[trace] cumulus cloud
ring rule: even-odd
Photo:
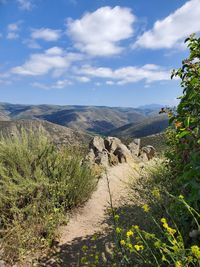
[[[7,27],[7,39],[13,40],[11,39],[17,39],[19,38],[19,34],[21,21],[17,21],[19,22],[9,24]]]
[[[66,53],[62,48],[56,47],[54,47],[47,50],[43,53],[39,53],[33,54],[30,57],[22,66],[19,66],[12,68],[11,72],[19,75],[30,76],[35,76],[44,75],[52,71],[55,76],[59,76],[58,73],[61,74],[70,66],[72,62],[77,61],[82,59],[82,57],[80,54],[72,53]]]
[[[92,77],[95,77],[107,79],[106,84],[111,85],[115,84],[113,83],[122,84],[133,83],[141,81],[145,81],[146,83],[150,83],[156,81],[170,80],[170,72],[171,71],[162,69],[160,66],[152,64],[148,64],[141,67],[133,66],[129,66],[112,70],[114,69],[102,67],[98,68],[97,68],[90,66],[87,65],[82,67],[81,69],[75,71],[80,74]]]
[[[61,32],[62,31],[53,29],[47,28],[42,28],[38,29],[33,29],[31,34],[31,38],[35,40],[36,39],[41,39],[47,41],[57,41],[61,36]]]
[[[191,33],[200,31],[200,0],[190,0],[181,7],[171,14],[162,20],[156,21],[152,29],[148,31],[144,32],[144,34],[140,36],[136,42],[133,47],[141,47],[153,49],[164,48],[171,48],[178,45],[182,42],[184,38],[190,35]]]
[[[19,3],[19,8],[23,10],[27,10],[28,11],[32,9],[33,5],[31,0],[17,0],[18,5]]]
[[[77,76],[76,79],[78,81],[84,83],[90,82],[90,78],[89,78],[85,76]]]
[[[75,43],[75,47],[81,51],[93,56],[108,56],[118,54],[124,49],[120,45],[120,41],[130,38],[132,36],[133,32],[132,24],[134,23],[136,19],[134,15],[132,14],[130,9],[117,6],[113,8],[107,6],[98,9],[92,13],[87,13],[80,19],[75,20],[71,19],[67,19],[67,27],[69,36],[73,39]]]
[[[48,90],[53,89],[62,89],[67,87],[68,86],[72,85],[72,82],[66,79],[62,80],[59,80],[52,84],[47,84],[36,82],[32,83],[31,85],[32,87],[36,87],[42,89]]]

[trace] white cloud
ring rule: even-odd
[[[66,79],[62,80],[59,80],[52,84],[45,84],[37,82],[32,83],[31,85],[32,87],[36,87],[42,89],[48,90],[53,89],[62,89],[67,87],[68,86],[72,85],[72,82]]]
[[[109,80],[105,82],[107,83],[105,84],[110,85],[112,85],[116,84],[112,81]]]
[[[156,21],[152,29],[146,32],[138,38],[136,42],[133,47],[141,47],[154,49],[161,48],[171,48],[178,45],[179,46],[182,41],[192,33],[200,31],[200,0],[192,0],[187,2],[173,13],[168,16],[162,20]]]
[[[32,49],[40,49],[41,47],[35,40],[29,39],[25,39],[23,42],[23,44],[28,45],[26,46]]]
[[[11,72],[19,75],[30,76],[35,76],[44,75],[50,72],[51,71],[53,71],[53,75],[58,76],[58,72],[60,75],[70,66],[72,62],[77,61],[82,59],[82,57],[80,54],[70,53],[66,53],[62,48],[56,47],[54,47],[47,50],[43,53],[40,53],[32,54],[28,60],[21,66],[14,67],[11,71]]]
[[[150,83],[156,81],[170,80],[170,72],[171,71],[162,69],[161,67],[156,65],[149,64],[141,67],[133,66],[129,66],[113,70],[110,68],[103,68],[105,67],[95,68],[87,65],[78,70],[78,68],[76,71],[78,74],[87,75],[91,77],[96,77],[105,79],[109,79],[109,81],[106,81],[106,84],[113,85],[114,83],[121,84],[133,83],[141,81],[145,81],[146,83]]]
[[[62,31],[48,28],[41,28],[39,29],[33,29],[31,34],[31,38],[34,39],[41,39],[47,41],[57,41],[61,36],[61,32]]]
[[[7,39],[11,39],[10,40],[19,38],[20,24],[23,22],[19,21],[18,22],[9,24],[7,27]]]
[[[33,29],[31,35],[32,39],[41,39],[47,41],[57,41],[61,36],[61,32],[60,30],[56,30],[47,28],[43,28],[39,29]]]
[[[19,3],[19,8],[23,10],[27,10],[28,11],[32,9],[33,5],[31,0],[17,0],[18,5]]]
[[[120,45],[120,41],[130,38],[132,36],[133,32],[132,24],[134,23],[136,19],[134,15],[132,14],[130,9],[117,6],[113,8],[106,6],[99,9],[92,13],[87,13],[80,19],[76,20],[68,19],[67,23],[68,33],[71,38],[75,41],[75,47],[81,51],[93,56],[107,56],[111,55],[118,54],[124,49]]]
[[[78,81],[84,83],[90,82],[90,78],[89,78],[85,76],[77,76],[76,79]]]
[[[18,39],[19,38],[19,34],[15,32],[8,32],[7,37],[7,39],[11,40]]]

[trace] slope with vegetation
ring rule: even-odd
[[[26,130],[28,132],[35,131],[33,132],[37,134],[38,130],[40,130],[57,145],[79,145],[88,143],[91,138],[91,136],[85,132],[73,130],[69,128],[48,122],[49,121],[35,120],[13,120],[11,121],[0,121],[0,134],[4,136],[14,135],[19,133],[22,129]]]
[[[165,109],[169,116],[171,125],[166,134],[168,148],[164,158],[156,161],[153,165],[142,166],[141,177],[132,183],[133,203],[127,203],[123,206],[115,208],[112,202],[112,194],[110,194],[110,220],[113,230],[112,242],[104,237],[95,235],[89,240],[94,243],[92,246],[85,243],[82,247],[81,258],[77,266],[102,266],[128,267],[153,266],[196,267],[200,266],[200,156],[200,104],[200,39],[193,35],[187,40],[190,51],[190,57],[183,61],[183,67],[173,72],[172,76],[178,76],[181,80],[181,85],[183,88],[183,95],[176,111]],[[102,242],[108,242],[113,244],[109,247],[108,243],[102,251]],[[140,203],[135,202],[135,196],[138,196]]]
[[[168,117],[165,115],[158,115],[156,116],[147,118],[139,122],[131,123],[115,129],[108,132],[107,135],[113,136],[126,138],[130,137],[135,138],[144,137],[150,135],[156,134],[162,132],[169,126]]]
[[[28,133],[22,129],[21,131],[12,135],[4,137],[1,136],[0,143],[0,255],[10,266],[25,256],[37,255],[39,252],[43,251],[53,244],[59,224],[66,222],[66,212],[75,206],[79,205],[87,200],[94,189],[96,185],[97,179],[96,175],[90,167],[83,161],[84,155],[80,147],[67,147],[57,148],[54,144],[50,142],[48,136],[40,130],[36,131],[33,130]]]
[[[117,108],[107,107],[85,106],[67,106],[45,105],[17,105],[5,103],[1,103],[0,106],[0,110],[6,114],[8,118],[12,120],[27,119],[39,119],[44,120],[74,129],[79,130],[86,131],[99,134],[103,134],[107,131],[131,122],[137,122],[145,118],[144,114],[138,110],[133,108]]]

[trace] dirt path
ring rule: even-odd
[[[70,242],[74,240],[73,239],[90,235],[94,234],[96,232],[101,231],[107,226],[102,223],[106,216],[105,212],[107,208],[109,208],[109,200],[108,186],[106,176],[105,174],[100,180],[97,189],[93,194],[90,200],[87,202],[83,208],[81,208],[72,215],[68,224],[68,225],[61,228],[61,235],[60,244],[62,245]],[[117,166],[110,168],[107,172],[107,176],[110,184],[110,188],[114,205],[117,206],[120,199],[126,196],[126,190],[127,182],[129,181],[130,175],[133,175],[134,163],[130,164],[121,164]]]
[[[87,245],[90,247],[94,244],[93,237],[94,233],[101,233],[101,237],[97,239],[101,246],[107,242],[110,243],[109,238],[109,224],[107,216],[107,211],[110,206],[110,197],[108,191],[108,184],[107,179],[108,177],[114,207],[119,207],[123,200],[128,198],[128,183],[131,177],[138,175],[137,171],[138,167],[137,163],[132,162],[130,163],[125,163],[108,169],[106,174],[100,179],[96,190],[91,197],[83,207],[76,210],[71,216],[67,225],[60,228],[60,238],[57,251],[50,257],[43,259],[39,266],[62,266],[71,267],[80,266],[76,264],[80,260],[81,250],[83,245]],[[98,243],[95,240],[95,245]]]

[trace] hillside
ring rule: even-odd
[[[51,123],[46,121],[36,120],[14,120],[12,121],[0,121],[0,134],[4,135],[14,134],[20,131],[22,128],[28,131],[32,130],[34,131],[38,131],[39,127],[46,134],[57,144],[64,144],[77,145],[81,143],[84,143],[89,141],[91,137],[90,135],[80,131],[78,132],[69,128]]]
[[[111,131],[107,132],[107,135],[120,137],[124,138],[133,137],[143,137],[159,133],[166,129],[168,126],[168,117],[165,115],[158,115],[156,116],[147,118],[138,123],[131,123],[118,128]]]
[[[146,116],[142,110],[141,113],[139,109],[129,108],[90,106],[68,106],[46,105],[20,105],[16,104],[0,103],[0,111],[7,115],[9,119],[13,120],[22,119],[37,119],[46,120],[50,122],[58,124],[69,127],[73,129],[86,131],[95,133],[100,134],[104,134],[108,131],[122,126],[129,123],[138,122],[144,119]]]

